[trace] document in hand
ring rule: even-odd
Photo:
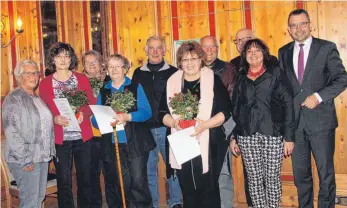
[[[192,135],[195,131],[194,127],[190,127],[179,131],[172,134],[167,137],[176,160],[179,165],[180,165],[200,155],[201,155],[200,146],[198,142],[195,137],[191,137],[190,135]]]
[[[55,98],[53,100],[60,114],[61,115],[66,117],[69,119],[70,123],[68,126],[64,127],[65,130],[70,131],[76,131],[81,132],[81,130],[77,120],[73,111],[67,99],[65,98]]]
[[[94,115],[98,125],[101,134],[111,133],[113,132],[113,128],[110,124],[111,122],[115,122],[114,116],[115,117],[116,117],[116,113],[114,111],[110,106],[94,105],[89,105]]]

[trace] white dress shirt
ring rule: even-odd
[[[295,41],[294,49],[293,54],[293,64],[295,73],[297,78],[298,78],[298,58],[300,50],[299,42]],[[309,37],[309,38],[305,40],[302,44],[304,44],[303,48],[304,54],[304,68],[306,71],[306,65],[310,49],[312,42],[312,36]],[[320,104],[322,101],[322,99],[318,93],[314,93],[317,98]]]

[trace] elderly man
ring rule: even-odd
[[[233,41],[236,46],[238,52],[241,54],[243,47],[246,42],[251,39],[254,39],[255,37],[252,30],[245,28],[238,30],[235,37],[235,40]],[[236,66],[236,68],[239,72],[240,68],[241,56],[239,55],[229,62]],[[276,57],[271,55],[270,58],[271,63],[275,65],[279,62],[278,61]]]
[[[213,36],[205,36],[199,40],[205,53],[204,59],[206,66],[213,70],[215,74],[216,74],[220,77],[228,91],[231,98],[233,88],[235,84],[235,79],[238,71],[234,65],[223,61],[218,58],[218,51],[219,47],[216,38]],[[232,208],[233,206],[234,187],[232,173],[231,169],[232,167],[232,155],[230,151],[227,151],[222,168],[219,179],[219,183],[221,202],[221,208]],[[231,119],[227,122],[225,126],[231,131],[230,126],[235,123]]]
[[[144,50],[149,60],[143,66],[136,69],[133,75],[133,81],[140,83],[143,87],[152,109],[152,118],[147,121],[146,123],[149,127],[157,144],[156,148],[150,152],[147,164],[147,170],[149,187],[151,194],[154,208],[159,208],[158,175],[158,152],[160,152],[165,162],[167,158],[166,151],[166,127],[161,124],[158,114],[160,101],[164,92],[168,78],[178,69],[170,65],[164,60],[164,57],[166,49],[164,41],[161,37],[156,36],[152,36],[147,39]],[[181,191],[178,180],[175,174],[174,174],[168,178],[168,180],[170,197],[168,203],[171,208],[182,208]]]
[[[298,9],[293,11],[289,14],[288,21],[288,31],[294,41],[291,42],[279,49],[279,60],[280,66],[284,71],[288,78],[292,86],[294,94],[294,107],[296,127],[295,138],[295,146],[292,158],[294,181],[297,188],[300,208],[309,208],[313,207],[313,198],[314,200],[311,161],[311,152],[314,157],[318,172],[319,178],[318,208],[328,207],[331,208],[335,207],[336,186],[334,166],[335,136],[335,130],[338,124],[334,102],[334,98],[338,96],[347,87],[347,75],[335,43],[329,41],[316,38],[311,35],[312,24],[309,15],[305,9]]]

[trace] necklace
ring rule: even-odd
[[[263,67],[257,72],[252,72],[250,68],[248,71],[248,76],[254,77],[258,77],[259,76],[265,72],[265,68]]]

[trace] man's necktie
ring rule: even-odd
[[[301,85],[302,83],[304,72],[304,52],[303,48],[304,44],[299,44],[300,48],[298,59],[298,80]]]

